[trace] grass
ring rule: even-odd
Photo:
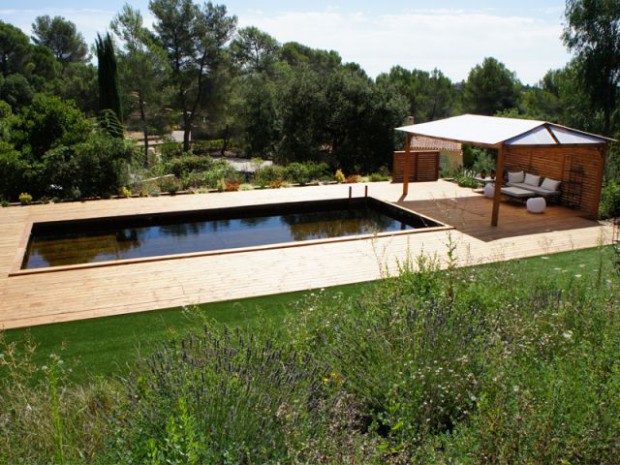
[[[613,248],[607,247],[440,272],[435,261],[418,259],[422,273],[403,263],[401,276],[373,283],[204,306],[189,317],[179,310],[105,319],[110,326],[99,326],[101,320],[84,321],[82,331],[66,332],[63,325],[38,328],[42,353],[59,347],[64,338],[69,342],[62,359],[48,355],[45,367],[33,368],[26,357],[0,354],[8,375],[0,378],[0,463],[277,463],[294,465],[312,463],[498,463],[617,463],[620,432],[620,363],[617,356],[620,345],[620,288]],[[66,366],[74,363],[76,341],[68,338],[86,333],[100,343],[90,359],[105,359],[107,364],[85,370],[86,358],[80,358],[81,374],[78,380],[66,379]],[[119,376],[85,376],[91,374],[123,372],[124,365],[112,359],[120,354],[131,369]],[[133,340],[120,339],[114,356],[108,338],[117,338],[120,326]],[[45,331],[59,327],[56,342],[50,343]]]
[[[7,331],[7,341],[21,340],[28,334],[37,346],[33,362],[43,364],[52,353],[62,353],[63,358],[68,361],[73,371],[71,376],[74,381],[90,376],[105,376],[124,373],[129,365],[141,355],[147,355],[157,343],[181,335],[203,323],[204,318],[211,319],[220,324],[235,327],[241,326],[255,329],[266,324],[276,326],[281,323],[296,301],[305,299],[311,291],[307,291],[198,305],[195,311],[178,308],[50,325]],[[596,279],[600,262],[598,248],[511,261],[504,264],[521,273],[533,283],[553,275],[562,280],[575,279],[576,274],[586,279]],[[329,288],[325,292],[327,298],[338,293],[347,296],[362,292],[376,283],[363,283]]]
[[[85,379],[89,376],[107,376],[124,373],[137,358],[148,355],[158,343],[184,334],[203,325],[205,318],[230,327],[245,327],[254,331],[266,325],[277,327],[288,315],[295,302],[305,300],[312,291],[298,292],[204,304],[191,309],[176,308],[140,313],[40,326],[30,328],[7,331],[7,341],[18,341],[29,335],[37,346],[33,361],[43,365],[52,353],[61,354],[71,367],[73,380]],[[574,279],[600,279],[598,269],[600,262],[599,249],[595,248],[546,256],[521,259],[503,263],[534,285],[542,279],[556,278],[559,282]],[[337,293],[346,297],[361,293],[377,284],[372,282],[327,288],[323,296],[328,299]]]
[[[49,325],[6,331],[7,342],[16,341],[29,337],[38,346],[32,361],[36,364],[44,365],[51,354],[62,354],[62,358],[67,361],[72,370],[71,377],[73,381],[93,376],[107,376],[124,373],[137,358],[148,355],[158,343],[180,336],[203,325],[205,319],[212,320],[218,324],[255,330],[266,325],[280,325],[295,302],[308,296],[312,291],[307,291],[205,304],[188,309],[177,308]],[[325,295],[334,294],[353,295],[376,284],[370,282],[352,285],[338,286],[327,289]]]

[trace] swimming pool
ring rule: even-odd
[[[440,223],[391,204],[370,197],[361,198],[247,206],[239,207],[98,218],[92,219],[33,223],[21,269],[34,269],[137,260],[225,251],[246,250],[253,247],[277,246],[338,238],[356,238],[428,228],[443,227]]]

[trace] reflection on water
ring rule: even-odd
[[[59,227],[60,231],[51,234],[39,235],[34,231],[23,268],[36,268],[187,253],[227,249],[326,238],[372,234],[377,232],[413,229],[411,225],[361,204],[353,208],[287,214],[234,219],[200,221],[184,218],[177,224],[152,224],[114,229],[107,224],[93,224],[90,229],[70,232],[70,223]]]
[[[72,234],[68,237],[46,236],[32,239],[26,264],[22,268],[37,268],[49,266],[56,266],[124,259],[131,250],[141,247],[140,235],[141,231],[137,229],[123,229],[111,234],[81,235]]]
[[[397,221],[372,209],[350,209],[341,211],[322,212],[323,218],[318,219],[316,212],[285,215],[281,218],[288,226],[293,240],[298,241],[325,238],[370,234],[398,229],[393,227]]]

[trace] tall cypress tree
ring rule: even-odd
[[[122,112],[118,81],[117,65],[112,38],[108,32],[103,38],[98,34],[95,42],[98,61],[99,106],[101,123],[111,135],[122,138],[123,137],[122,118]],[[115,119],[118,121],[110,121]]]

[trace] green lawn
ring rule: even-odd
[[[59,354],[73,370],[72,378],[76,380],[88,375],[105,376],[121,373],[140,355],[148,354],[156,344],[169,338],[203,326],[205,319],[232,327],[243,326],[258,329],[264,325],[278,325],[295,302],[303,299],[312,291],[308,291],[206,304],[188,309],[178,308],[48,325],[16,330],[7,331],[7,341],[18,341],[29,335],[38,346],[33,362],[43,364],[52,352]],[[333,287],[325,290],[326,297],[338,293],[352,295],[374,285],[373,282]]]
[[[34,361],[43,365],[51,353],[59,353],[73,371],[73,380],[83,379],[89,375],[104,376],[122,373],[141,355],[148,354],[158,342],[202,326],[205,318],[233,327],[244,326],[256,329],[266,326],[276,326],[281,323],[287,313],[294,311],[294,303],[303,299],[312,291],[307,291],[200,305],[197,309],[185,311],[179,308],[36,327],[6,332],[8,341],[20,340],[29,334],[38,346]],[[533,284],[540,279],[556,279],[560,282],[573,279],[601,279],[601,264],[610,259],[611,248],[601,249],[595,248],[579,251],[505,262],[498,266],[509,266],[513,272],[520,273]],[[324,294],[327,299],[339,292],[348,297],[364,292],[376,284],[372,282],[327,288]]]

